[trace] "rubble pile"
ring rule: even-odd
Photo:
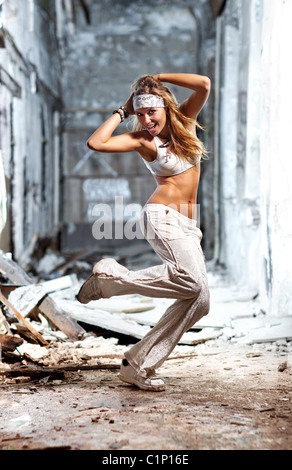
[[[60,377],[61,371],[71,370],[105,368],[118,368],[126,347],[142,338],[155,323],[170,303],[169,299],[162,299],[158,303],[152,299],[137,295],[94,301],[85,306],[80,304],[75,298],[83,280],[78,278],[76,273],[65,274],[65,268],[69,264],[57,256],[50,257],[51,262],[43,263],[48,269],[46,273],[42,269],[42,276],[49,279],[36,279],[30,276],[7,254],[0,252],[0,360],[0,369],[2,377],[25,377],[29,380],[45,376],[53,378]],[[194,333],[187,333],[181,344],[194,344],[206,340],[202,335],[193,337]],[[75,258],[79,268],[81,263],[84,271],[89,270],[90,265]],[[207,337],[214,337],[210,330]]]
[[[107,368],[118,368],[125,349],[140,339],[155,325],[173,299],[155,299],[137,295],[127,295],[92,301],[85,305],[79,303],[75,297],[84,279],[79,279],[74,271],[69,274],[59,269],[67,263],[54,257],[53,263],[56,270],[50,270],[49,279],[42,280],[32,278],[14,261],[6,253],[0,252],[0,373],[2,377],[25,377],[25,380],[48,377],[53,379],[60,378],[65,371],[72,370]],[[183,347],[183,355],[193,354],[196,345],[214,340],[262,345],[271,349],[278,350],[289,356],[292,351],[292,317],[268,318],[260,311],[255,293],[243,293],[219,283],[217,278],[210,271],[211,312],[184,334],[172,355],[181,354]],[[91,268],[84,262],[77,260],[86,270]]]

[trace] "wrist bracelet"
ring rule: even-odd
[[[129,116],[129,112],[127,111],[126,110],[124,106],[120,106],[118,109],[113,111],[113,114],[118,113],[120,115],[121,121],[121,122],[125,121],[123,120]]]
[[[114,110],[113,113],[113,114],[118,113],[120,116],[121,122],[125,121],[124,120],[124,114],[122,110],[120,109],[116,109],[118,110]]]
[[[129,114],[129,113],[124,106],[120,106],[119,110],[120,109],[122,109],[123,113],[124,113],[124,117],[125,119],[128,118]]]

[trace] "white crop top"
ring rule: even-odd
[[[157,136],[154,136],[154,140],[156,147],[157,151],[157,155],[155,160],[149,162],[143,159],[146,166],[150,171],[153,175],[160,176],[171,176],[179,174],[197,165],[181,159],[176,155],[171,152],[168,147],[163,144]],[[200,160],[198,157],[198,162]]]

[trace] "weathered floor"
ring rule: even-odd
[[[67,449],[124,451],[141,449],[152,450],[292,450],[292,382],[291,357],[266,346],[249,346],[217,340],[194,347],[192,356],[168,360],[158,372],[166,379],[167,390],[159,393],[141,391],[120,382],[117,370],[67,372],[65,380],[60,381],[11,383],[0,381],[0,449]]]

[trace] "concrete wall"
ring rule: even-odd
[[[55,20],[55,3],[50,1],[11,0],[0,2],[0,94],[1,98],[0,129],[0,152],[1,164],[6,182],[6,188],[1,187],[4,200],[6,192],[6,225],[1,227],[0,247],[5,251],[12,251],[16,260],[25,259],[25,254],[35,236],[42,238],[53,235],[59,224],[59,213],[58,192],[59,184],[58,137],[58,123],[61,106],[61,66],[56,35]]]
[[[226,267],[230,278],[240,286],[259,296],[263,311],[276,315],[292,315],[291,238],[292,232],[291,219],[288,215],[291,204],[291,182],[290,134],[288,126],[291,121],[291,88],[288,83],[291,73],[291,63],[289,49],[291,34],[290,24],[292,3],[279,0],[228,0],[222,15],[217,20],[217,58],[216,105],[216,151],[218,166],[218,190],[219,234],[215,257]]]
[[[65,33],[66,40],[63,67],[64,135],[64,214],[63,249],[79,249],[85,245],[93,247],[96,243],[92,235],[92,226],[95,219],[91,210],[96,204],[104,202],[113,206],[116,195],[123,197],[124,204],[135,203],[142,206],[157,185],[138,154],[102,155],[87,150],[86,141],[91,134],[117,107],[126,101],[130,93],[130,86],[140,75],[164,72],[182,72],[213,73],[215,52],[215,23],[211,15],[209,0],[194,2],[190,0],[179,0],[173,1],[109,0],[91,1],[87,0],[85,10],[79,1],[74,3],[74,10],[67,9],[67,13],[71,19]],[[207,195],[201,211],[210,228],[210,235],[206,240],[206,249],[212,258],[213,252],[212,194],[210,190],[213,162],[212,158],[205,166],[201,189]],[[207,128],[204,138],[212,156],[212,98],[201,119]],[[179,88],[171,87],[180,102],[189,93]],[[127,131],[126,124],[120,125],[117,132]]]
[[[137,154],[102,155],[89,151],[86,145],[87,137],[129,96],[131,83],[142,74],[164,72],[196,72],[214,76],[215,50],[215,22],[212,17],[209,0],[178,0],[171,2],[167,0],[151,0],[147,3],[141,0],[85,0],[1,0],[0,5],[0,86],[1,102],[0,125],[0,179],[6,183],[1,185],[1,231],[0,248],[11,252],[19,262],[26,262],[32,245],[36,238],[52,238],[61,232],[61,249],[72,251],[97,246],[91,230],[96,217],[92,213],[93,207],[100,202],[114,206],[116,197],[122,197],[124,205],[132,203],[142,206],[157,185]],[[213,94],[199,120],[206,128],[203,138],[210,153],[210,161],[203,165],[199,196],[201,205],[201,227],[206,233],[204,240],[206,257],[213,258],[214,233],[213,210]],[[172,86],[179,102],[184,99],[188,92]],[[116,132],[123,132],[128,129],[121,124]]]

